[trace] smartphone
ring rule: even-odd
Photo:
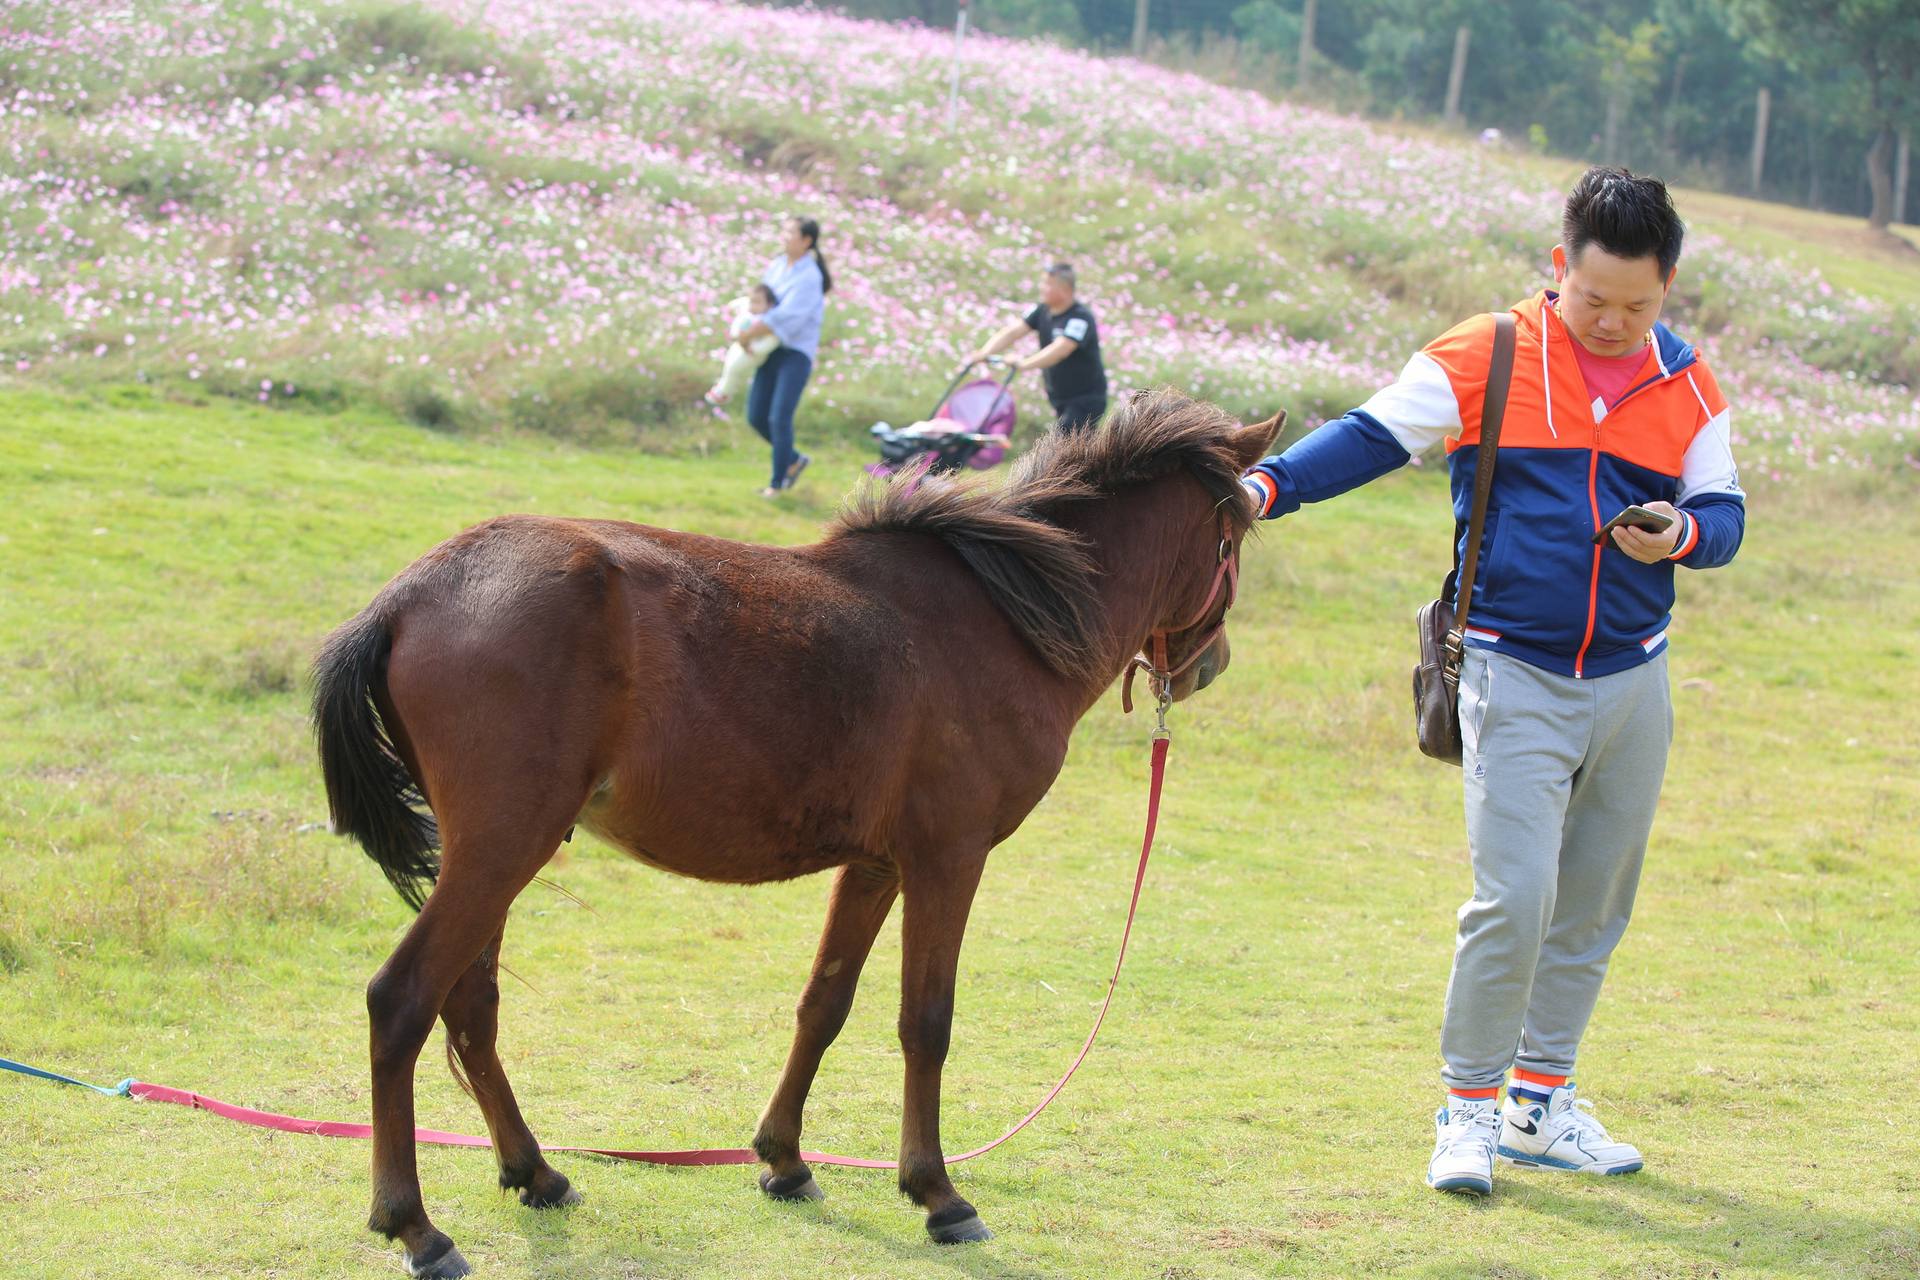
[[[1610,541],[1611,530],[1623,526],[1629,526],[1653,533],[1665,532],[1674,522],[1672,517],[1636,504],[1625,508],[1606,523],[1591,539],[1596,546]]]

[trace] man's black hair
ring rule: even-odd
[[[1570,260],[1576,260],[1587,245],[1594,244],[1608,254],[1625,259],[1655,257],[1663,280],[1670,275],[1679,259],[1685,229],[1663,181],[1635,175],[1624,168],[1595,166],[1585,171],[1569,195],[1563,215],[1562,241]]]

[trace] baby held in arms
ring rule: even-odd
[[[718,408],[745,389],[757,369],[780,344],[779,339],[770,333],[743,347],[738,340],[761,316],[776,305],[777,300],[767,285],[759,284],[748,295],[734,300],[730,305],[733,315],[729,328],[730,339],[719,379],[704,395],[706,402]]]

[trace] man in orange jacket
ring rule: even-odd
[[[1641,1153],[1607,1133],[1573,1089],[1574,1060],[1613,951],[1629,919],[1673,729],[1666,660],[1675,565],[1708,569],[1731,561],[1744,534],[1744,500],[1730,450],[1728,407],[1702,358],[1658,319],[1676,272],[1684,228],[1662,183],[1618,169],[1592,168],[1570,192],[1553,258],[1556,285],[1512,307],[1518,341],[1471,601],[1455,603],[1468,622],[1459,706],[1474,896],[1463,906],[1440,1040],[1447,1102],[1439,1111],[1426,1181],[1438,1190],[1488,1194],[1494,1162],[1609,1175],[1641,1169]],[[1445,440],[1460,553],[1473,496],[1481,415],[1494,339],[1491,314],[1457,325],[1414,356],[1392,387],[1249,471],[1243,480],[1266,519],[1368,482]],[[1656,513],[1631,524],[1595,537],[1629,506]]]

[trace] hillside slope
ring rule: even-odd
[[[379,397],[430,424],[505,420],[541,430],[653,421],[682,412],[710,376],[718,306],[771,255],[776,218],[795,209],[820,217],[839,286],[806,426],[858,424],[914,408],[955,358],[1030,294],[1039,264],[1064,255],[1079,264],[1121,383],[1175,381],[1248,414],[1287,404],[1302,424],[1347,406],[1393,374],[1411,347],[1458,317],[1537,287],[1560,193],[1537,169],[1468,144],[1397,133],[1135,62],[987,38],[967,45],[959,126],[945,124],[951,38],[940,32],[693,0],[433,0],[424,5],[247,0],[79,5],[28,0],[0,48],[0,375],[31,380],[177,379],[256,399]],[[1907,302],[1843,290],[1708,233],[1696,234],[1677,292],[1674,318],[1707,346],[1743,416],[1745,457],[1761,469],[1894,458],[1920,425],[1910,384],[1920,373],[1920,311]]]

